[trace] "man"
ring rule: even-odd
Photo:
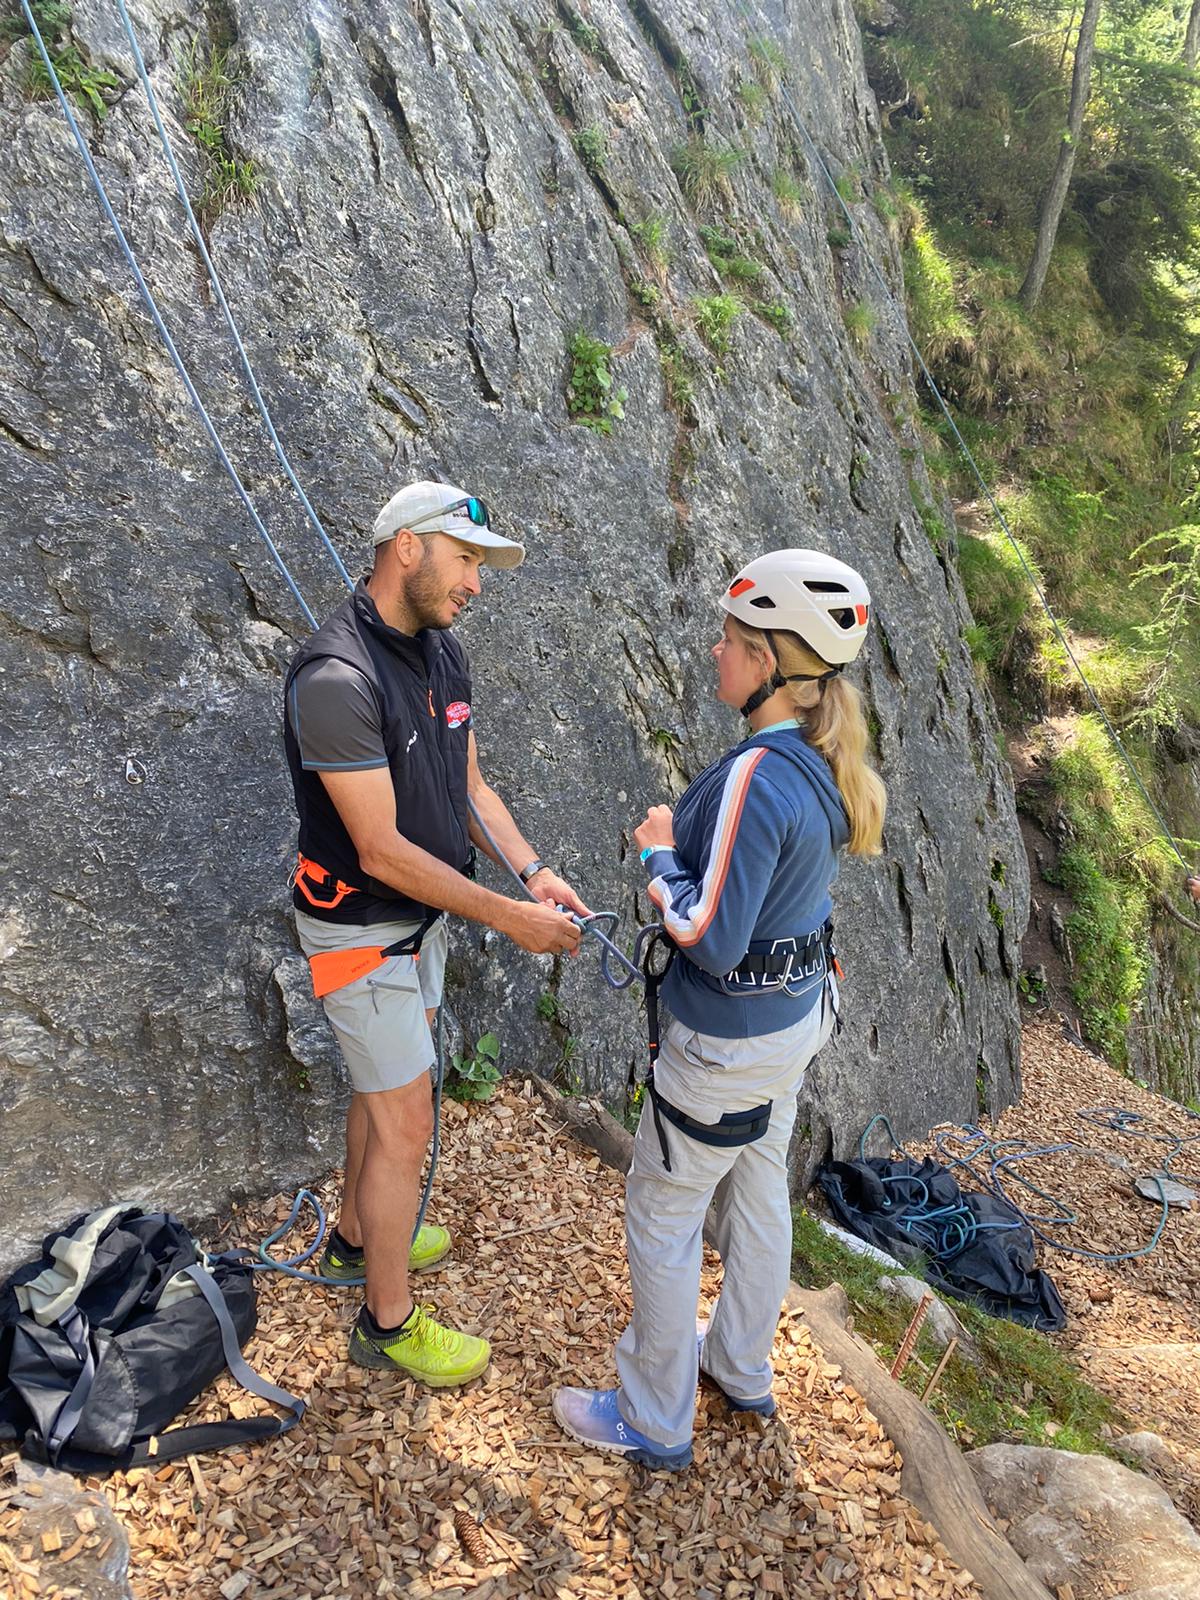
[[[451,1248],[448,1231],[430,1224],[413,1239],[420,1174],[432,1129],[430,1024],[440,1001],[446,952],[445,911],[491,926],[533,954],[574,952],[580,929],[558,906],[587,914],[571,887],[538,860],[503,803],[481,777],[471,722],[471,683],[465,653],[448,630],[479,590],[482,565],[516,567],[525,547],[492,531],[485,504],[451,485],[418,481],[391,498],[374,523],[375,562],[371,574],[295,655],[285,684],[285,742],[299,816],[299,859],[294,890],[298,934],[353,1083],[342,1207],[322,1263],[323,1275],[343,1279],[366,1276],[366,1301],[351,1332],[349,1354],[360,1365],[403,1372],[438,1387],[468,1382],[491,1358],[488,1341],[445,1328],[412,1302],[408,1273],[433,1266]],[[468,795],[538,902],[506,898],[469,880],[474,844],[493,854],[468,813]]]

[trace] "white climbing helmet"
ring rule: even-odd
[[[830,667],[842,667],[855,659],[865,639],[871,603],[866,583],[856,570],[826,553],[807,549],[782,549],[755,558],[736,575],[720,602],[724,610],[749,626],[768,632],[794,632]]]

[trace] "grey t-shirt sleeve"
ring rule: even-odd
[[[378,705],[365,677],[355,668],[334,658],[321,658],[302,667],[293,680],[288,700],[289,720],[300,749],[302,767],[312,770],[360,770],[388,766]]]

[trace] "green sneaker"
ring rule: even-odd
[[[451,1236],[446,1228],[436,1225],[423,1224],[416,1236],[410,1253],[409,1272],[424,1272],[433,1267],[447,1255],[451,1247]]]
[[[355,1363],[368,1368],[398,1370],[433,1387],[447,1387],[465,1384],[483,1372],[490,1360],[490,1345],[486,1340],[454,1331],[432,1320],[432,1307],[415,1306],[413,1312],[401,1331],[384,1340],[364,1330],[365,1308],[361,1311],[351,1332],[348,1355]]]
[[[451,1236],[446,1228],[435,1225],[423,1225],[416,1236],[410,1253],[409,1272],[423,1272],[431,1269],[447,1255],[451,1247]],[[361,1283],[365,1278],[365,1255],[361,1250],[353,1253],[342,1253],[332,1243],[327,1245],[318,1268],[320,1275],[339,1283]]]

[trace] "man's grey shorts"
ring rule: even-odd
[[[356,1092],[372,1093],[399,1088],[412,1082],[433,1065],[436,1052],[425,1012],[440,1005],[447,951],[446,925],[444,916],[425,933],[418,960],[410,956],[393,956],[372,973],[326,995],[322,1001]],[[420,925],[417,921],[395,921],[362,926],[325,922],[298,910],[295,914],[298,935],[305,955],[364,946],[383,946],[410,937]]]

